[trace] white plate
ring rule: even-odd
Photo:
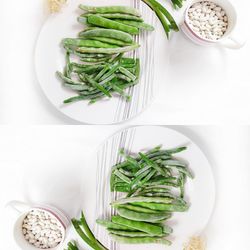
[[[63,113],[71,118],[84,123],[95,124],[107,124],[118,123],[133,118],[144,110],[152,101],[155,90],[155,86],[153,82],[154,68],[154,48],[153,46],[156,32],[142,32],[138,39],[141,46],[133,55],[141,59],[141,75],[139,84],[127,90],[132,97],[131,102],[126,102],[123,98],[115,97],[110,100],[104,100],[89,106],[87,101],[82,101],[70,104],[63,104],[63,100],[73,96],[78,95],[75,92],[63,87],[61,82],[54,73],[58,70],[62,72],[65,65],[65,51],[60,47],[60,43],[63,38],[70,37],[76,37],[79,32],[83,29],[82,25],[77,23],[77,18],[82,12],[78,9],[78,5],[84,1],[81,0],[70,1],[68,6],[63,9],[62,13],[51,15],[42,27],[37,43],[35,53],[35,66],[38,80],[46,96],[55,107]],[[135,0],[120,0],[118,4],[117,1],[113,0],[104,1],[100,0],[85,0],[84,4],[89,5],[130,5],[138,8],[141,12],[145,21],[156,27],[156,18],[152,11],[142,2]]]
[[[157,249],[181,250],[185,242],[193,235],[200,234],[207,224],[213,211],[215,200],[215,184],[212,171],[208,161],[203,153],[196,144],[184,135],[169,128],[157,126],[141,126],[130,128],[117,133],[105,141],[98,151],[95,161],[97,165],[97,191],[96,218],[110,218],[112,212],[109,204],[115,197],[110,191],[109,186],[110,168],[120,160],[118,152],[120,148],[125,148],[132,152],[137,152],[144,149],[149,149],[163,143],[163,148],[172,148],[185,145],[188,149],[176,155],[188,162],[190,168],[193,172],[195,176],[194,180],[188,180],[186,184],[186,199],[190,202],[191,206],[188,212],[182,213],[174,213],[173,217],[168,223],[173,226],[174,234],[169,239],[173,242],[172,246],[168,247],[161,245],[120,245],[112,243],[105,229],[101,227],[97,226],[95,230],[95,234],[108,249],[136,250]]]

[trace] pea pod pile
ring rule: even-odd
[[[115,191],[126,193],[125,197],[111,203],[111,206],[116,209],[117,215],[111,217],[111,221],[98,219],[97,223],[107,228],[113,240],[121,243],[130,244],[157,243],[171,245],[170,241],[165,238],[174,231],[165,222],[171,218],[173,212],[186,212],[189,208],[189,204],[184,200],[185,192],[185,184],[187,178],[193,178],[193,175],[185,162],[174,157],[175,154],[186,150],[186,146],[167,150],[162,148],[160,145],[146,152],[140,152],[135,156],[125,154],[124,150],[119,151],[125,160],[120,163],[113,166],[110,181],[111,192]]]
[[[57,72],[58,77],[63,81],[64,86],[77,92],[79,94],[66,100],[63,103],[70,103],[83,100],[87,100],[93,103],[105,97],[111,98],[114,92],[130,101],[130,97],[125,92],[126,89],[138,83],[140,72],[140,63],[139,59],[124,57],[124,53],[133,51],[139,47],[140,45],[134,41],[133,35],[138,35],[140,30],[153,31],[154,29],[152,26],[144,22],[139,11],[131,7],[123,6],[107,6],[99,7],[80,5],[79,8],[85,12],[77,20],[86,27],[80,32],[78,38],[67,38],[63,39],[62,44],[66,51],[66,64],[65,73]]]

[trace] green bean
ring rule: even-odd
[[[152,171],[147,174],[147,175],[142,181],[138,182],[137,186],[139,187],[135,188],[133,188],[135,189],[131,191],[128,195],[129,196],[134,193],[138,190],[138,188],[142,186],[150,180],[152,176],[154,176],[156,172],[156,170],[152,170]]]
[[[65,45],[66,45],[81,47],[100,48],[119,48],[119,46],[106,43],[98,41],[93,40],[77,39],[66,38],[62,40]]]
[[[116,76],[118,79],[124,80],[128,82],[131,82],[132,81],[131,78],[128,77],[122,74],[117,73]]]
[[[88,90],[89,88],[90,87],[86,85],[74,84],[69,84],[65,83],[64,86],[72,89],[73,90],[79,91]]]
[[[149,0],[154,7],[154,9],[156,9],[160,11],[169,21],[171,25],[171,28],[175,31],[179,31],[178,25],[176,23],[174,19],[171,14],[167,11],[167,9],[163,7],[160,3],[155,0]],[[146,2],[145,0],[142,1]]]
[[[119,170],[115,170],[114,173],[114,174],[120,178],[120,179],[129,184],[131,183],[131,182],[130,178],[129,178],[122,174]]]
[[[109,232],[115,235],[130,237],[147,237],[150,235],[144,232],[136,231],[133,232],[120,230],[108,229]],[[158,236],[163,237],[167,236],[167,234],[166,233],[162,233],[164,234]]]
[[[90,240],[94,241],[96,240],[95,237],[89,227],[87,223],[83,212],[81,212],[81,216],[80,223],[84,230],[87,236]]]
[[[157,203],[151,202],[153,203],[145,202],[135,202],[134,205],[145,207],[154,210],[170,212],[184,212],[188,210],[188,205],[180,204],[171,204],[161,203]]]
[[[125,186],[116,184],[114,186],[115,191],[120,192],[125,192],[123,193],[128,192],[130,191],[130,187],[129,186]]]
[[[129,177],[134,177],[134,174],[132,172],[124,170],[125,169],[119,169],[120,172]]]
[[[119,205],[113,205],[113,207],[118,208],[124,208],[137,212],[147,213],[151,213],[153,214],[158,213],[157,211],[142,207],[133,205],[131,204],[123,204]]]
[[[139,175],[134,179],[132,181],[130,185],[133,190],[134,188],[134,187],[138,186],[138,183],[139,185],[141,179],[143,179],[146,175],[147,177],[147,173],[148,174],[152,171],[149,169],[147,170],[146,170]]]
[[[114,13],[107,13],[105,14],[97,14],[100,16],[110,19],[127,20],[131,20],[139,22],[143,22],[143,19],[137,16],[132,15],[128,14]],[[86,13],[84,14],[82,14],[81,17],[87,17],[91,15],[92,15],[94,14]]]
[[[139,29],[141,29],[149,31],[154,31],[154,27],[146,23],[142,22],[127,20],[115,19],[115,21],[123,24],[129,25],[135,27]]]
[[[115,63],[109,67],[109,71],[107,72],[99,78],[99,82],[104,80],[115,73],[119,67],[120,66],[119,62],[117,62]]]
[[[125,32],[113,29],[111,29],[97,28],[97,29],[80,32],[79,35],[81,37],[90,37],[88,38],[95,37],[101,37],[110,38],[123,41],[127,43],[133,43],[133,37],[129,34]]]
[[[128,163],[132,165],[134,167],[138,168],[140,167],[138,163],[134,158],[130,156],[125,153],[124,149],[120,149],[119,154],[120,152],[121,157],[122,156],[126,159]],[[120,69],[120,67],[117,68]]]
[[[80,47],[76,50],[79,52],[84,53],[98,53],[111,54],[115,54],[119,53],[128,52],[140,47],[140,45],[136,44],[119,48],[94,48]]]
[[[141,202],[152,203],[150,202],[159,203],[164,203],[168,204],[172,202],[174,200],[171,198],[153,197],[143,197],[137,196],[139,197],[133,197],[125,198],[112,202],[111,204],[115,205],[118,204],[123,204],[130,203]]]
[[[161,220],[170,218],[169,217],[169,215],[165,213],[154,213],[156,214],[149,213],[137,212],[124,208],[118,207],[117,210],[117,212],[121,217],[135,221],[139,221],[150,222],[152,223]]]
[[[174,168],[178,170],[180,172],[186,175],[190,178],[193,179],[194,177],[190,170],[186,167],[181,166],[180,164],[178,165],[177,166],[177,161],[166,161],[162,162],[163,165],[168,168]]]
[[[143,161],[145,161],[145,163],[149,165],[160,173],[163,174],[164,174],[164,172],[162,168],[154,162],[150,160],[147,156],[141,153],[139,153],[139,154]]]
[[[144,189],[146,193],[147,192],[150,192],[153,193],[151,192],[156,193],[166,193],[172,191],[168,188],[158,187],[148,187]]]
[[[93,63],[104,62],[108,60],[110,58],[81,58],[80,61],[82,62]]]
[[[57,71],[56,73],[59,78],[65,82],[71,84],[78,85],[82,85],[82,82],[78,82],[71,79],[63,75],[61,72]]]
[[[127,226],[133,229],[139,230],[140,231],[145,232],[153,236],[155,236],[162,235],[163,231],[163,229],[161,226],[150,224],[152,223],[134,221],[118,216],[112,216],[112,222],[113,222],[120,225]]]
[[[135,75],[134,75],[129,71],[125,68],[121,67],[119,67],[119,71],[124,74],[124,75],[128,77],[133,81],[137,78]]]
[[[126,98],[127,101],[129,101],[131,97],[127,94],[126,94],[122,88],[118,86],[113,82],[112,83],[112,80],[110,84],[113,90],[118,93],[123,97]]]
[[[158,244],[171,245],[171,242],[167,240],[162,238],[162,237],[128,237],[124,237],[113,234],[110,234],[113,240],[115,240],[117,242],[125,244],[146,244],[151,243]]]
[[[82,5],[82,4],[78,7],[81,9],[89,13],[96,13],[100,14],[111,13],[116,13],[127,14],[140,17],[141,15],[141,14],[137,9],[127,6],[106,6],[98,7]]]
[[[85,76],[86,78],[90,84],[94,87],[95,87],[105,94],[107,97],[112,97],[109,91],[104,88],[103,86],[98,83],[93,79],[86,75]]]
[[[103,54],[95,54],[81,53],[76,54],[80,57],[85,58],[109,58],[110,56],[111,55]]]
[[[113,79],[117,77],[115,76],[117,75],[113,74],[111,75],[105,79],[98,83],[101,85],[102,85],[113,80]]]
[[[96,15],[92,15],[87,18],[88,23],[101,27],[118,30],[131,34],[135,35],[139,34],[139,32],[138,28],[134,27],[124,24],[119,23],[115,21],[109,19]]]
[[[140,175],[144,172],[151,168],[151,166],[147,165],[146,166],[141,168],[140,170],[135,173],[135,175],[136,177]]]
[[[74,228],[75,228],[76,231],[83,240],[91,247],[96,250],[100,249],[96,244],[96,242],[94,242],[87,237],[80,227],[79,223],[76,219],[72,219],[72,223]]]
[[[125,46],[130,45],[133,43],[128,43],[121,41],[123,40],[112,39],[114,38],[100,37],[90,37],[87,39],[91,39],[103,42],[110,44],[118,45],[121,46]]]
[[[124,57],[120,59],[120,61],[122,65],[125,64],[133,64],[134,67],[136,64],[136,59],[130,58],[126,58]]]
[[[113,222],[106,220],[97,219],[96,222],[96,223],[109,229],[118,230],[122,230],[131,231],[131,232],[135,231],[135,230],[129,227],[117,224]]]
[[[73,65],[73,69],[72,71],[76,73],[85,73],[92,74],[98,71],[103,69],[106,66],[103,64],[87,65],[83,65],[81,68],[79,63],[79,67],[77,63],[71,63],[72,67]]]
[[[182,173],[180,173],[180,180],[179,178],[180,181],[180,185],[179,183],[180,187],[180,198],[184,198],[185,193],[185,189],[184,188],[186,179],[186,175]]]
[[[71,72],[72,68],[71,70],[70,61],[70,52],[67,51],[66,54],[66,60],[65,75],[66,77],[70,78]]]
[[[68,245],[68,250],[79,250],[75,242],[71,243],[73,242],[69,242]]]
[[[186,150],[188,148],[186,147],[179,147],[175,148],[167,150],[169,153],[170,154],[174,154],[179,153]]]

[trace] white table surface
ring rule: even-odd
[[[156,42],[156,72],[155,82],[159,83],[159,92],[153,104],[141,115],[126,124],[150,124],[154,123],[163,124],[215,124],[240,123],[244,124],[250,122],[250,83],[249,64],[250,46],[249,42],[242,50],[233,50],[214,48],[204,48],[193,44],[185,38],[182,33],[174,34],[169,42],[165,39],[163,31],[159,25]],[[0,42],[2,48],[0,64],[0,123],[15,124],[76,124],[78,123],[64,116],[52,106],[41,91],[34,72],[33,55],[35,43],[40,29],[47,16],[44,5],[47,0],[31,0],[13,1],[1,0],[0,5],[0,30],[4,35]],[[247,15],[250,5],[249,1],[239,0],[231,0],[237,7],[239,18],[237,34],[247,39],[250,21]],[[183,9],[175,13],[175,17],[182,16]],[[165,5],[167,1],[161,0]]]
[[[95,169],[90,169],[86,162],[94,153],[97,148],[106,138],[117,130],[112,126],[48,126],[14,127],[8,126],[0,128],[0,164],[2,171],[0,177],[0,211],[1,231],[0,235],[1,249],[18,250],[13,241],[12,234],[12,224],[15,217],[4,209],[4,205],[10,200],[28,200],[34,202],[44,202],[53,204],[64,210],[69,216],[75,216],[82,207],[91,226],[94,222],[95,192]],[[199,145],[210,161],[214,172],[217,188],[217,196],[215,210],[210,222],[204,233],[208,240],[208,250],[250,250],[249,232],[250,228],[250,198],[249,193],[250,185],[249,181],[250,175],[248,154],[250,150],[250,143],[248,139],[250,135],[250,127],[236,127],[191,126],[187,127],[177,126],[173,128],[183,133]],[[76,234],[70,234],[69,239],[74,238]]]

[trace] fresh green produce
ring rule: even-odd
[[[157,0],[141,0],[150,7],[155,13],[159,19],[162,24],[163,27],[168,38],[169,38],[169,34],[171,30],[178,31],[179,31],[178,25],[176,23],[174,19],[167,9],[160,4]],[[174,6],[179,5],[175,4],[183,1],[181,0],[172,0],[173,3],[174,1]]]
[[[158,244],[171,245],[171,242],[161,237],[149,237],[151,236],[143,237],[124,237],[116,235],[112,233],[111,234],[112,239],[120,243],[129,244],[142,244],[151,243]]]
[[[68,246],[67,250],[79,250],[78,246],[77,246],[76,242],[69,242],[67,246]]]
[[[175,9],[182,8],[184,0],[171,0],[172,3]]]
[[[111,206],[116,209],[117,215],[111,217],[111,221],[105,220],[97,220],[97,223],[107,228],[113,240],[125,244],[136,244],[157,243],[170,245],[172,243],[166,239],[174,230],[164,223],[169,220],[174,212],[185,212],[189,209],[189,205],[185,200],[185,185],[187,178],[193,178],[193,175],[185,162],[175,157],[176,154],[186,150],[186,147],[180,147],[166,150],[159,146],[144,152],[139,152],[136,156],[125,153],[124,149],[119,151],[124,160],[112,167],[110,182],[111,191],[123,192],[127,196],[111,202]]]
[[[89,227],[86,221],[84,214],[82,212],[80,220],[74,219],[72,219],[72,224],[74,228],[78,235],[82,238],[85,243],[89,245],[92,249],[97,250],[109,250],[99,242],[95,237]],[[68,250],[78,250],[76,243],[69,242],[68,245]]]
[[[131,15],[141,17],[141,13],[137,10],[134,8],[126,6],[107,6],[97,7],[82,5],[82,4],[78,7],[81,9],[87,12],[88,13],[100,14],[111,13],[119,13]]]
[[[130,52],[140,47],[140,45],[134,41],[133,35],[139,34],[140,30],[152,31],[154,29],[151,25],[144,23],[139,11],[131,7],[121,6],[111,6],[97,7],[80,5],[79,8],[85,11],[77,20],[86,27],[80,32],[78,38],[66,38],[62,40],[62,44],[66,52],[66,64],[64,72],[57,72],[58,78],[62,81],[64,86],[78,93],[77,95],[64,100],[65,104],[84,100],[88,100],[90,104],[94,103],[106,97],[111,98],[112,94],[116,93],[128,101],[132,98],[126,92],[127,89],[135,85],[139,82],[140,72],[140,63],[139,59],[129,58],[125,57],[124,53]]]

